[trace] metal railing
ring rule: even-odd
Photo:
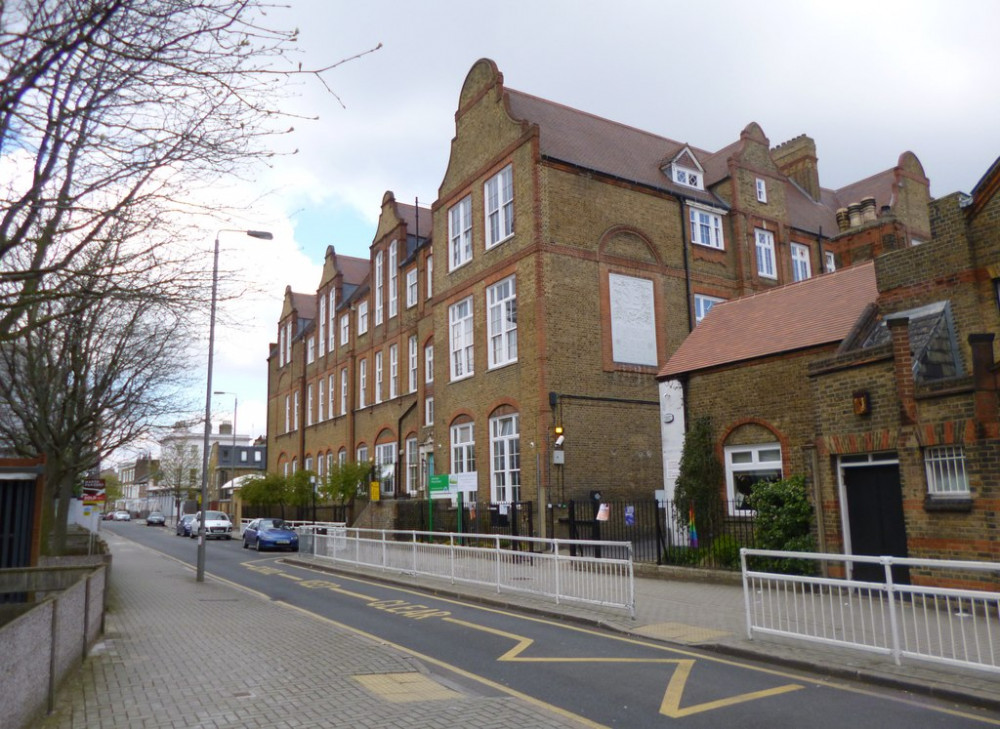
[[[313,534],[311,544],[313,556],[337,562],[413,575],[421,575],[495,588],[498,594],[507,591],[553,598],[556,603],[574,602],[626,610],[631,618],[635,618],[635,593],[632,551],[630,543],[577,540],[572,546],[579,552],[602,551],[604,558],[569,555],[570,541],[499,535],[362,529],[341,527]],[[304,541],[301,550],[309,549]],[[305,533],[314,531],[305,526]]]
[[[919,584],[900,584],[896,577],[919,569],[922,582],[988,583],[990,574],[1000,577],[1000,563],[791,552],[743,549],[741,555],[748,639],[758,633],[785,636],[890,655],[898,665],[904,657],[1000,673],[1000,592]],[[845,579],[787,574],[750,569],[755,558],[773,560],[804,560],[818,566],[822,562],[838,565]],[[885,582],[850,579],[857,565],[878,565]]]

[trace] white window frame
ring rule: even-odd
[[[406,476],[405,481],[406,493],[412,495],[417,493],[419,484],[419,451],[416,437],[409,437],[405,441]]]
[[[346,448],[341,447],[337,454],[337,459],[338,467],[342,468],[347,462],[347,453]]]
[[[450,364],[451,382],[474,376],[474,319],[474,306],[473,297],[469,296],[449,307],[449,322]]]
[[[790,247],[791,259],[793,271],[793,281],[799,281],[805,280],[811,277],[811,267],[809,246],[798,243],[791,243]]]
[[[279,326],[279,367],[283,367],[287,362],[287,351],[285,333],[286,326]]]
[[[374,293],[374,321],[375,325],[381,324],[383,320],[383,281],[384,275],[383,273],[384,259],[382,251],[378,251],[375,256],[374,275],[375,288]]]
[[[418,291],[418,271],[415,267],[407,271],[406,276],[406,309],[414,307],[417,303]]]
[[[434,379],[434,347],[432,342],[424,347],[424,359],[425,377],[424,381],[428,384],[433,383]]]
[[[963,446],[958,445],[927,447],[924,452],[924,460],[927,483],[927,492],[930,497],[937,499],[970,499],[971,493],[966,466]]]
[[[425,397],[424,408],[424,412],[425,416],[424,421],[424,426],[433,426],[434,422],[434,396]]]
[[[747,501],[749,495],[740,490],[737,480],[741,474],[751,474],[755,482],[761,478],[782,478],[783,472],[781,445],[777,441],[763,444],[728,446],[724,448],[727,501],[730,515],[751,515],[755,512]]]
[[[382,351],[377,351],[374,356],[374,404],[382,403],[383,366],[383,355]]]
[[[294,391],[292,394],[293,408],[293,431],[299,431],[300,415],[300,400],[298,391]]]
[[[388,264],[388,274],[389,282],[388,299],[389,309],[388,318],[395,317],[398,313],[398,241],[392,240],[389,247]]]
[[[398,344],[392,343],[389,349],[389,399],[393,399],[399,396],[399,367]]]
[[[307,364],[311,364],[315,361],[316,353],[316,337],[309,337],[307,341]]]
[[[393,494],[395,490],[396,442],[390,442],[375,445],[376,478],[380,484],[380,491],[384,494]]]
[[[468,473],[476,473],[475,450],[475,433],[474,422],[470,421],[451,426],[450,431],[451,455],[451,474]]]
[[[331,373],[328,378],[328,419],[333,419],[335,416],[335,404],[336,384],[335,375]]]
[[[767,196],[767,192],[766,181],[762,178],[756,178],[755,183],[757,201],[764,204],[768,203]]]
[[[291,432],[291,400],[290,395],[286,395],[284,402],[284,432],[287,433]]]
[[[364,335],[368,330],[368,300],[359,302],[357,312],[357,331],[358,335]]]
[[[411,393],[415,392],[417,388],[418,364],[418,354],[417,339],[416,335],[411,335],[408,340],[408,392]]]
[[[336,289],[331,289],[329,296],[329,321],[328,334],[329,338],[327,350],[332,353],[335,350],[336,338],[336,316],[335,311],[336,293]]]
[[[340,409],[340,414],[345,415],[348,410],[348,384],[349,376],[347,367],[341,368],[340,388],[341,392]]]
[[[349,314],[345,313],[340,318],[340,345],[346,345],[349,341]]]
[[[695,189],[703,190],[703,174],[698,170],[677,165],[673,165],[672,168],[674,181],[679,184]]]
[[[326,326],[327,322],[326,309],[326,296],[320,293],[319,300],[319,308],[320,310],[318,320],[317,347],[319,356],[324,355],[326,344]]]
[[[712,307],[716,304],[726,300],[725,299],[696,293],[694,296],[694,307],[696,324],[700,322]]]
[[[825,270],[828,274],[836,271],[836,263],[835,254],[831,251],[824,251]]]
[[[361,464],[368,464],[368,448],[365,444],[361,446],[357,447],[356,452],[356,463]]]
[[[514,413],[490,418],[490,472],[491,500],[495,503],[507,503],[520,501],[520,450],[519,413]],[[509,433],[504,431],[510,426]]]
[[[449,209],[449,271],[453,271],[472,260],[472,234],[471,195],[468,195]]]
[[[755,229],[755,244],[757,264],[757,273],[761,278],[777,279],[777,274],[775,252],[775,242],[773,232],[762,229]]]
[[[488,365],[490,369],[506,365],[517,361],[517,315],[516,276],[511,276],[488,287],[486,291],[487,302],[488,340]]]
[[[307,387],[306,416],[306,426],[308,427],[313,424],[313,384],[309,383]]]
[[[367,381],[367,358],[362,358],[359,362],[359,381],[358,404],[358,408],[365,408],[367,405],[366,393]]]
[[[722,222],[722,218],[720,214],[692,206],[689,210],[690,237],[691,243],[719,250],[725,250],[724,232]]]
[[[514,232],[513,186],[512,165],[509,164],[494,176],[488,179],[484,185],[485,233],[485,248],[489,249],[503,242],[513,236]]]
[[[433,294],[433,256],[428,256],[426,260],[426,294],[425,298],[430,299]]]
[[[317,393],[317,422],[321,422],[324,420],[326,407],[325,398],[326,389],[324,386],[323,377],[321,376],[317,381],[316,385]]]

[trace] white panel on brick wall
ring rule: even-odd
[[[618,363],[657,366],[655,309],[654,305],[653,282],[647,279],[624,276],[619,274],[609,274],[610,306],[612,333],[612,348],[613,360]]]

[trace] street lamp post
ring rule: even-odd
[[[265,240],[272,240],[273,236],[269,231],[229,229],[220,229],[215,236],[211,296],[206,395],[201,483],[201,517],[199,521],[196,575],[197,582],[204,582],[207,537],[205,524],[206,518],[208,483],[208,468],[209,446],[211,431],[211,413],[212,383],[214,356],[214,341],[217,295],[219,251],[219,236],[225,232],[242,233],[250,237]]]

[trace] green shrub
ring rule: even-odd
[[[784,551],[812,552],[816,550],[812,529],[813,519],[813,508],[807,497],[804,477],[799,475],[773,482],[759,482],[752,487],[751,503],[756,512],[755,527],[755,540],[757,548]],[[813,574],[817,563],[807,560],[769,558],[759,558],[755,563],[755,568],[790,574]]]
[[[707,565],[725,569],[737,569],[740,565],[740,551],[741,545],[737,539],[731,535],[723,535],[713,540],[709,549],[706,561]]]

